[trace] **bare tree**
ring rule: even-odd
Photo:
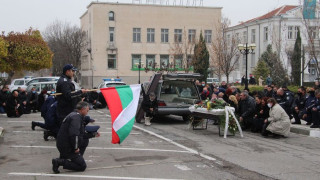
[[[43,33],[44,37],[48,44],[52,52],[54,53],[53,62],[52,75],[59,75],[62,73],[62,69],[65,64],[72,64],[78,68],[81,68],[81,53],[85,50],[86,44],[86,34],[76,25],[71,26],[68,22],[55,21],[47,27]],[[81,74],[77,74],[78,76]],[[77,72],[80,73],[80,71]]]
[[[307,67],[311,67],[315,68],[318,80],[319,80],[320,68],[319,64],[320,50],[320,39],[319,35],[320,17],[315,14],[318,10],[315,8],[319,8],[315,2],[314,6],[311,10],[309,6],[313,6],[312,5],[307,3],[314,3],[313,1],[305,1],[301,2],[299,3],[305,5],[302,9],[302,23],[305,29],[304,33],[301,35],[303,36],[307,39],[307,43],[305,47],[302,48],[304,48],[303,53],[308,54],[308,59],[305,59],[305,62],[303,62],[303,69],[306,69]],[[309,9],[304,9],[304,8],[308,8],[309,7]]]
[[[232,72],[237,68],[237,64],[239,64],[239,58],[240,58],[238,49],[237,48],[239,41],[238,36],[237,38],[234,34],[230,34],[230,36],[226,35],[227,30],[230,25],[230,20],[227,18],[222,18],[222,20],[221,25],[217,26],[216,29],[216,34],[215,38],[212,42],[210,50],[211,52],[211,66],[212,66],[218,69],[214,71],[216,75],[218,75],[220,81],[223,74],[227,76],[227,82],[229,82],[229,77]]]
[[[192,65],[191,62],[192,60],[195,43],[195,39],[189,40],[188,37],[187,33],[185,27],[180,37],[177,33],[174,37],[174,41],[173,45],[170,45],[170,51],[169,49],[170,55],[172,55],[174,57],[174,61],[173,61],[171,66],[175,72],[176,69],[177,71],[175,59],[176,57],[180,57],[181,59],[181,70],[182,68],[185,72],[189,72]]]

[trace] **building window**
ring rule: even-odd
[[[169,37],[169,29],[161,29],[161,42],[164,43],[168,43]]]
[[[132,55],[132,69],[138,69],[139,62],[140,64],[141,62],[141,55]]]
[[[109,40],[110,42],[114,42],[114,27],[109,27]]]
[[[264,27],[264,41],[268,41],[268,34],[269,36],[268,31],[268,27]]]
[[[139,43],[140,41],[141,43],[141,28],[133,28],[133,42]]]
[[[309,29],[309,35],[310,37],[308,38],[313,39],[318,39],[319,37],[319,28],[316,26],[310,26]]]
[[[251,66],[253,69],[256,65],[255,58],[255,54],[251,54]]]
[[[247,31],[244,31],[243,34],[242,38],[243,37],[242,41],[243,43],[247,43]]]
[[[207,43],[211,43],[212,41],[212,30],[205,30],[205,42]]]
[[[256,43],[256,31],[257,30],[253,29],[251,31],[251,43]]]
[[[299,30],[299,26],[288,26],[288,39],[296,39],[297,37],[298,32]]]
[[[147,28],[147,42],[150,43],[154,43],[155,41],[155,29],[153,28]]]
[[[196,42],[195,41],[196,30],[195,29],[191,29],[187,32],[189,32],[188,35],[188,41],[192,43]]]
[[[311,69],[311,75],[315,75],[316,73],[315,69]]]
[[[155,64],[155,55],[146,55],[146,67],[150,69],[153,68],[154,68]]]
[[[178,55],[174,56],[174,58],[175,68],[180,69],[182,68],[182,62],[183,56],[181,55]]]
[[[114,21],[114,13],[115,12],[111,11],[109,13],[109,21]]]
[[[108,57],[108,69],[116,69],[116,55],[112,54],[109,54]]]
[[[174,39],[175,43],[181,43],[182,41],[182,29],[175,29],[174,31],[175,35],[174,33]]]
[[[160,69],[164,69],[168,68],[169,64],[169,55],[160,55]]]

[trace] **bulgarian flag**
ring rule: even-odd
[[[134,85],[129,85],[113,87],[105,88],[100,89],[108,105],[110,111],[112,122],[112,144],[119,144],[123,142],[125,138],[129,135],[132,129],[134,123],[140,95],[141,85],[138,84]]]

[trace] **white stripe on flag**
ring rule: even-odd
[[[130,87],[132,91],[133,99],[125,109],[123,109],[116,119],[113,124],[113,128],[116,132],[128,123],[131,119],[135,117],[138,105],[140,95],[141,85],[137,84],[133,85],[130,85]],[[119,95],[120,97],[120,94]]]

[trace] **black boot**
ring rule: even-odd
[[[49,131],[44,131],[44,136],[43,136],[45,141],[48,141],[48,137],[50,136]]]
[[[59,168],[59,166],[63,166],[65,161],[66,160],[62,159],[56,158],[57,159],[52,159],[52,168],[53,172],[57,174],[58,173],[60,173]]]
[[[34,132],[36,125],[37,127],[37,122],[32,121],[32,126],[31,127]]]

